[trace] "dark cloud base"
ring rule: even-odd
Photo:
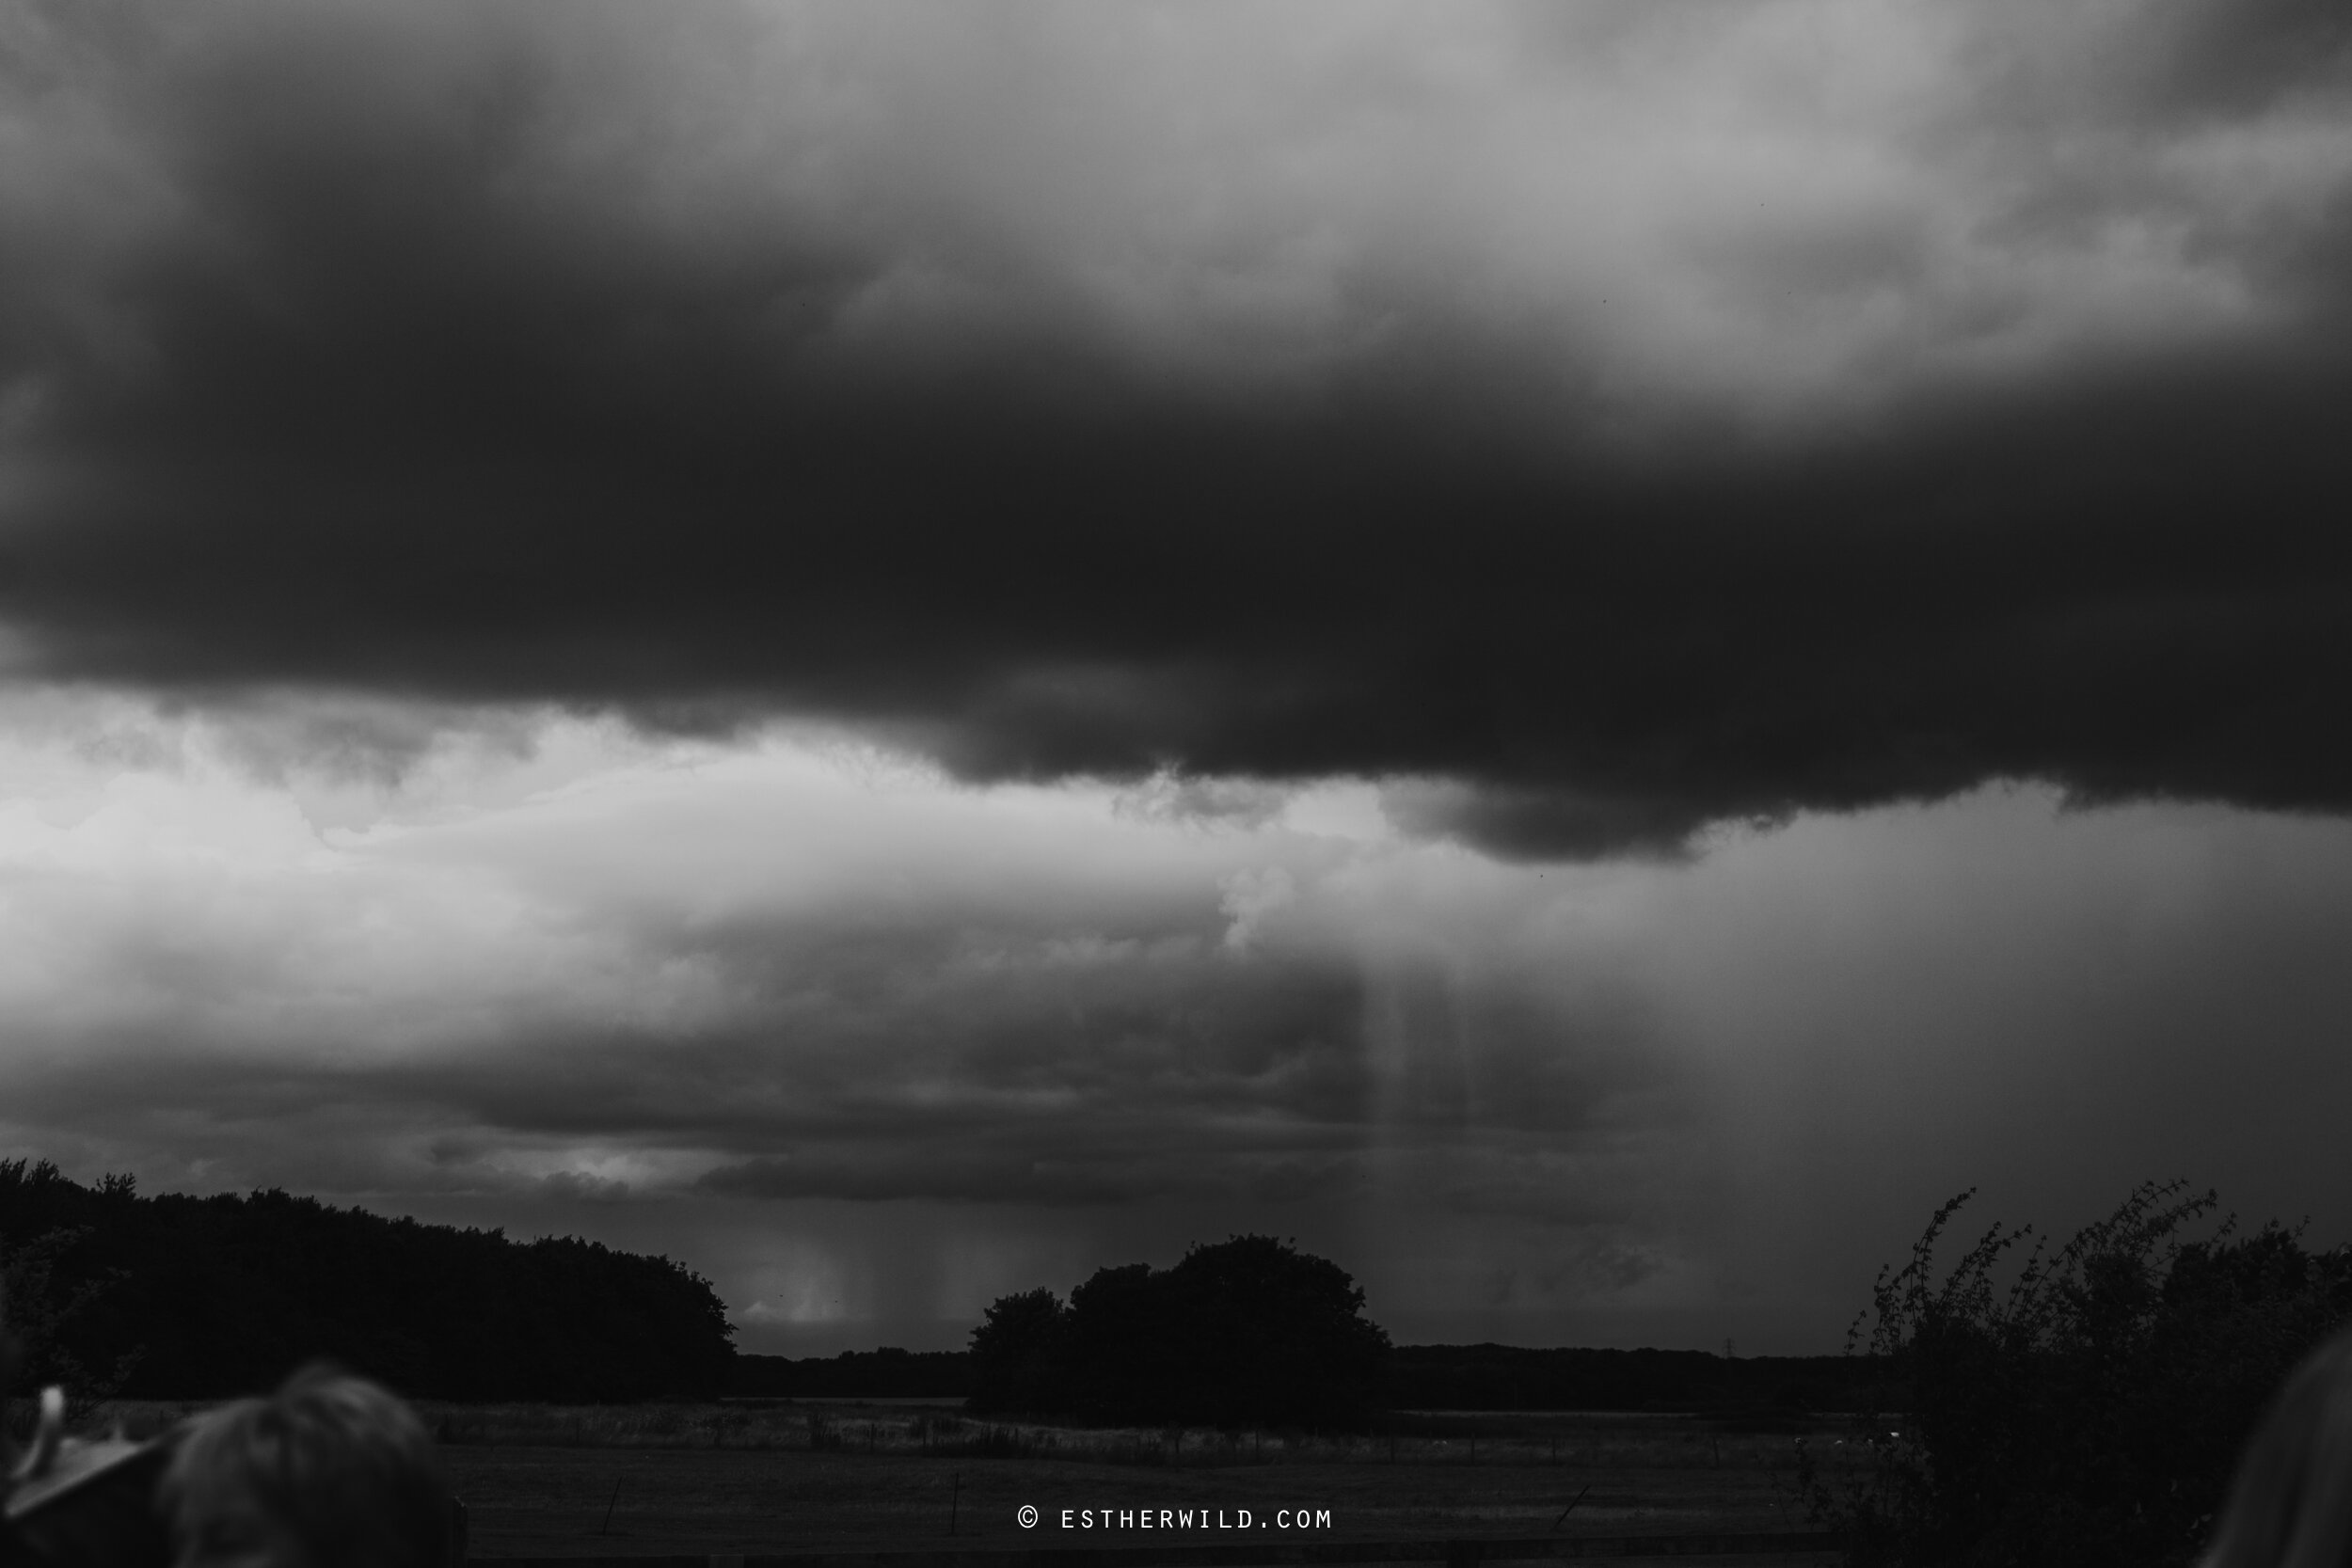
[[[1830,433],[1765,441],[1698,407],[1628,416],[1594,383],[1372,268],[1349,287],[1395,298],[1400,332],[1306,390],[1192,387],[1047,311],[1017,312],[861,356],[842,325],[903,256],[758,206],[683,238],[658,226],[625,166],[581,173],[555,156],[579,107],[533,78],[526,46],[470,35],[378,79],[366,28],[319,23],[86,89],[149,92],[137,118],[188,213],[90,277],[18,259],[0,320],[19,481],[0,538],[0,608],[30,673],[207,691],[301,684],[449,700],[554,700],[692,729],[793,712],[880,728],[980,779],[1142,773],[1425,775],[1405,819],[1527,855],[1671,848],[1706,822],[1940,796],[1994,777],[2042,777],[2093,800],[2156,795],[2334,813],[2352,805],[2352,743],[2332,715],[2352,673],[2352,552],[2338,449],[2352,393],[2352,198],[2298,217],[2248,262],[2280,323],[2228,346],[2123,357],[1975,391],[1915,392]],[[2253,111],[2293,85],[2243,26],[2219,74],[2169,88],[2204,117]]]

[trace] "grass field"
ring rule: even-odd
[[[1214,1528],[1081,1528],[1082,1511],[1184,1510],[1234,1522],[1244,1509],[1277,1538],[1279,1510],[1308,1510],[1312,1539],[1732,1531],[1806,1528],[1789,1489],[1795,1435],[1714,1432],[1693,1418],[1591,1414],[1408,1418],[1395,1437],[1078,1428],[966,1419],[950,1405],[783,1402],[580,1407],[421,1404],[469,1513],[472,1552],[485,1556],[909,1548],[1210,1544],[1233,1538]],[[123,1408],[133,1430],[151,1429],[177,1412],[153,1405]],[[1834,1455],[1843,1430],[1824,1426],[1809,1440]],[[1024,1503],[1040,1510],[1040,1527],[1025,1531],[1015,1517]]]
[[[476,1550],[485,1554],[759,1550],[931,1545],[954,1538],[983,1545],[1111,1544],[1216,1540],[1215,1530],[1085,1529],[1083,1510],[1194,1509],[1200,1516],[1270,1520],[1285,1509],[1307,1509],[1320,1536],[1540,1535],[1557,1528],[1590,1534],[1804,1528],[1788,1488],[1794,1436],[1713,1433],[1692,1419],[1613,1416],[1422,1418],[1394,1437],[1085,1429],[965,1419],[950,1408],[781,1404],[577,1410],[468,1407],[431,1408],[458,1494],[468,1499]],[[1014,1516],[1024,1503],[1041,1511],[1041,1528],[1024,1531]]]

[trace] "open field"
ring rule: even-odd
[[[1230,1529],[1082,1528],[1083,1510],[1194,1510],[1198,1517],[1273,1521],[1283,1509],[1311,1511],[1310,1539],[1381,1539],[1498,1535],[1684,1533],[1805,1528],[1789,1491],[1794,1434],[1716,1432],[1695,1418],[1597,1414],[1401,1417],[1395,1436],[1078,1428],[964,1418],[952,1405],[761,1402],[587,1407],[421,1404],[440,1441],[455,1492],[468,1502],[472,1552],[485,1556],[927,1548],[1209,1544],[1232,1539]],[[174,1407],[123,1407],[134,1430],[160,1424]],[[1844,1429],[1824,1425],[1810,1440],[1834,1453]],[[1015,1513],[1025,1503],[1041,1511],[1041,1527],[1024,1531]]]

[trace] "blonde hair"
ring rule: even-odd
[[[2312,1351],[2285,1380],[2243,1451],[2231,1492],[2201,1568],[2345,1568],[2352,1563],[2352,1330],[2345,1330]]]
[[[205,1414],[185,1432],[163,1481],[162,1500],[180,1542],[199,1539],[208,1518],[246,1503],[291,1531],[315,1564],[373,1568],[437,1568],[446,1560],[450,1526],[449,1494],[430,1435],[409,1405],[378,1385],[319,1363],[299,1370],[267,1399],[243,1399]]]

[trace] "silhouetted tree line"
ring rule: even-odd
[[[417,1397],[610,1402],[668,1395],[712,1396],[726,1390],[734,1354],[723,1307],[707,1281],[674,1260],[619,1252],[574,1238],[515,1242],[501,1232],[389,1219],[275,1190],[236,1196],[138,1196],[133,1178],[109,1176],[93,1188],[72,1182],[50,1162],[0,1161],[0,1244],[14,1321],[27,1352],[21,1380],[151,1398],[217,1398],[269,1386],[304,1361],[326,1356]]]
[[[1700,1413],[1728,1425],[1757,1428],[1798,1424],[1809,1413],[1860,1408],[1883,1384],[1882,1370],[1867,1360],[1836,1356],[1735,1358],[1699,1351],[1521,1348],[1489,1343],[1467,1346],[1396,1347],[1388,1360],[1388,1402],[1397,1409],[1468,1411],[1669,1411]]]
[[[1270,1237],[1250,1235],[1192,1248],[1174,1267],[1156,1271],[1143,1263],[1101,1269],[1073,1291],[1066,1306],[1047,1288],[998,1299],[972,1336],[973,1410],[1057,1414],[1095,1420],[1241,1425],[1329,1425],[1359,1420],[1379,1407],[1389,1337],[1362,1315],[1363,1292],[1339,1266]]]
[[[2216,1209],[2214,1194],[2184,1197],[2185,1183],[2143,1184],[2108,1218],[2087,1227],[2053,1255],[2040,1248],[2004,1262],[2030,1231],[1993,1227],[1939,1282],[1931,1255],[1965,1194],[1939,1210],[1902,1269],[1883,1271],[1851,1345],[1875,1353],[1888,1374],[1858,1465],[1808,1462],[1803,1470],[1816,1519],[1850,1530],[1857,1564],[2074,1565],[2077,1568],[2166,1568],[2196,1560],[2225,1496],[2239,1449],[2286,1370],[2352,1314],[2352,1246],[2313,1252],[2275,1221],[2248,1235],[2226,1224],[2205,1239],[2183,1239],[2182,1228]]]
[[[868,1352],[843,1352],[832,1357],[800,1357],[738,1353],[729,1388],[739,1398],[907,1398],[967,1396],[974,1388],[972,1358],[964,1352],[912,1352],[895,1346]]]

